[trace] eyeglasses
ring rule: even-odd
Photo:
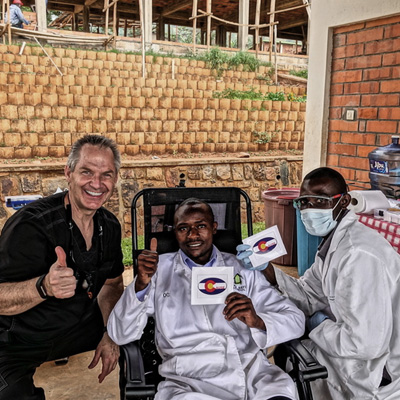
[[[330,197],[328,196],[309,195],[301,196],[293,200],[293,204],[294,208],[301,210],[308,207],[325,209],[323,208],[331,208],[333,200],[341,197],[345,194],[343,192],[342,194],[338,194]]]

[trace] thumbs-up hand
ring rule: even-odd
[[[150,245],[150,250],[145,249],[138,257],[138,272],[136,281],[135,286],[135,291],[138,292],[144,289],[150,283],[152,276],[156,273],[158,263],[157,242],[157,238],[152,238]]]
[[[59,246],[55,248],[57,259],[55,262],[50,268],[49,272],[46,276],[44,282],[45,287],[46,291],[49,296],[53,296],[60,299],[65,298],[69,298],[74,296],[76,287],[76,280],[73,269],[67,267],[65,250]]]

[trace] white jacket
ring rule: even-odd
[[[398,309],[400,305],[400,257],[387,241],[375,231],[358,222],[357,217],[353,212],[349,212],[339,224],[334,233],[324,261],[321,257],[322,249],[317,253],[314,264],[300,279],[294,279],[275,269],[279,286],[298,307],[308,316],[320,310],[330,313],[332,319],[325,320],[310,333],[310,341],[308,345],[319,361],[328,368],[328,379],[316,381],[315,386],[318,391],[313,398],[326,400],[385,399],[400,400],[400,313]],[[384,366],[392,379],[392,384],[384,387],[380,387]]]
[[[292,399],[296,399],[296,390],[292,381],[286,373],[270,363],[260,350],[302,335],[304,330],[304,314],[288,300],[271,287],[262,274],[242,269],[234,255],[217,252],[216,266],[234,266],[235,273],[240,275],[241,283],[235,285],[235,290],[251,298],[256,312],[265,322],[267,332],[249,327],[237,319],[229,323],[223,316],[224,305],[191,305],[191,271],[183,262],[179,252],[160,255],[157,273],[152,277],[150,289],[143,302],[138,301],[134,288],[134,282],[128,287],[110,315],[108,322],[108,332],[111,338],[120,345],[139,339],[146,324],[148,316],[155,316],[156,324],[156,342],[163,362],[159,369],[161,375],[167,380],[160,383],[156,398],[166,400],[183,398],[187,400],[196,399],[249,400],[268,399],[274,396],[283,395]]]

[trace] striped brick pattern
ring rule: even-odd
[[[391,142],[391,136],[400,132],[400,15],[389,18],[361,23],[335,29],[333,36],[332,70],[330,92],[329,125],[328,151],[327,164],[339,170],[353,187],[364,188],[370,188],[368,175],[369,169],[368,154],[377,147],[386,145]],[[347,109],[356,109],[356,121],[345,121],[344,116]]]
[[[104,134],[116,140],[122,153],[127,155],[146,154],[254,151],[275,150],[302,150],[304,138],[305,103],[269,101],[214,99],[212,94],[225,89],[248,90],[252,87],[264,93],[280,90],[298,95],[304,94],[304,89],[297,87],[278,88],[266,84],[264,79],[257,79],[268,74],[268,68],[262,67],[256,73],[237,70],[226,71],[220,79],[216,79],[203,62],[185,59],[174,59],[174,72],[171,58],[146,56],[147,77],[142,79],[141,66],[141,56],[131,54],[54,48],[47,50],[64,75],[59,75],[55,67],[38,47],[26,47],[23,55],[19,55],[19,46],[0,46],[0,158],[63,157],[67,155],[71,144],[79,137],[88,133]],[[271,143],[258,143],[254,132],[273,132]]]

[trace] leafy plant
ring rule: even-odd
[[[254,130],[253,135],[255,138],[254,143],[259,144],[265,144],[271,142],[273,136],[276,135],[276,132],[266,132],[268,131],[261,132],[255,131]]]
[[[252,100],[265,100],[265,95],[264,95],[260,92],[255,90],[253,86],[249,89],[251,90],[245,91],[236,90],[229,88],[226,89],[221,92],[215,92],[213,96],[215,98],[240,99],[243,100],[247,99]]]
[[[283,92],[270,92],[266,94],[261,93],[260,91],[256,91],[253,86],[249,90],[245,91],[241,91],[228,88],[221,92],[215,92],[213,96],[215,98],[241,99],[242,100],[248,99],[249,100],[264,100],[283,101],[288,100]]]
[[[306,69],[301,69],[303,70],[294,71],[296,70],[292,70],[288,73],[291,75],[299,77],[306,79],[308,79],[308,70]]]
[[[265,81],[269,83],[272,81],[270,76],[268,75],[257,75],[256,78],[258,80]]]
[[[281,101],[285,101],[286,99],[286,97],[284,93],[283,92],[279,92],[273,93],[275,92],[270,92],[265,96],[267,97],[266,100]]]
[[[289,93],[287,96],[287,99],[290,101],[297,102],[301,102],[303,103],[307,101],[307,96],[305,94],[301,96],[298,96],[293,93]]]
[[[251,54],[247,52],[240,51],[237,53],[232,57],[228,60],[228,64],[230,67],[234,66],[236,67],[240,65],[243,65],[243,70],[246,71],[251,71],[253,72],[257,70],[261,64],[260,60],[259,60]]]
[[[227,54],[222,52],[219,48],[215,47],[216,48],[212,48],[209,52],[204,53],[203,55],[199,57],[199,59],[205,61],[208,67],[211,69],[215,70],[218,77],[222,75],[224,68],[223,70],[223,65],[227,63],[229,58]]]

